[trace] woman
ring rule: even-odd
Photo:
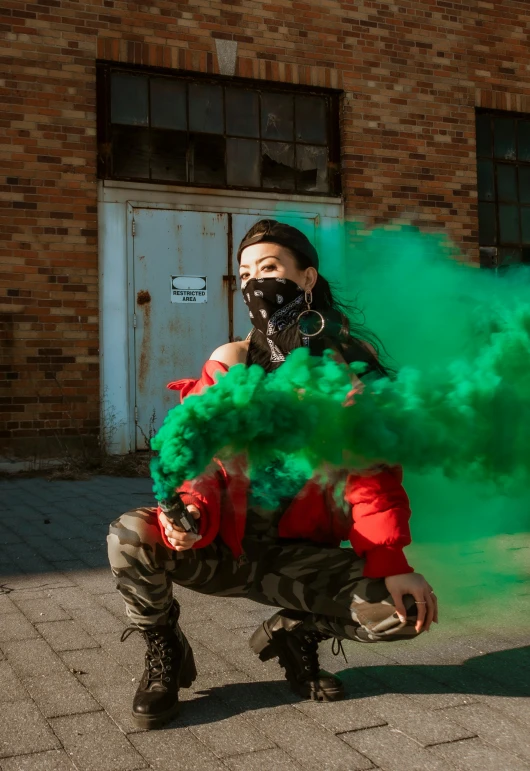
[[[344,472],[325,482],[312,480],[292,499],[283,500],[276,510],[263,509],[247,478],[243,459],[236,459],[229,468],[218,463],[206,474],[183,485],[180,491],[185,504],[198,523],[198,536],[173,526],[160,510],[144,509],[128,512],[110,525],[109,560],[132,625],[124,633],[123,640],[133,631],[142,631],[147,645],[146,668],[133,702],[133,716],[140,727],[154,728],[164,724],[178,713],[178,688],[191,686],[196,674],[192,650],[178,623],[179,607],[172,595],[173,583],[208,594],[241,597],[283,608],[255,630],[249,645],[263,662],[276,656],[293,691],[305,698],[330,701],[345,697],[341,679],[319,668],[318,643],[326,638],[351,639],[363,642],[390,641],[414,637],[437,621],[437,601],[430,584],[409,566],[402,550],[410,541],[408,500],[402,486],[400,468],[378,467],[362,475]],[[229,343],[216,349],[204,367],[201,378],[168,384],[184,398],[214,383],[216,374],[241,363],[261,365],[268,373],[280,366],[293,348],[307,346],[313,356],[331,348],[339,360],[367,362],[367,371],[385,374],[372,346],[352,336],[347,321],[334,300],[328,283],[319,273],[318,253],[300,230],[270,219],[257,223],[242,240],[238,255],[243,294],[254,329],[246,341]],[[338,505],[334,491],[344,483],[344,505]],[[340,549],[340,541],[349,539],[354,549]]]

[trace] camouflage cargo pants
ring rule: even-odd
[[[207,547],[178,552],[166,547],[161,537],[155,509],[141,508],[126,513],[111,524],[108,539],[109,561],[131,623],[142,629],[164,622],[173,601],[173,583],[206,594],[227,597],[245,597],[267,605],[308,612],[306,623],[326,636],[369,642],[397,640],[417,636],[414,627],[416,609],[412,596],[405,597],[408,615],[406,624],[399,620],[383,580],[363,577],[363,561],[352,550],[322,546],[307,541],[267,540],[257,548],[247,550],[251,558],[235,559],[227,546],[219,538]]]

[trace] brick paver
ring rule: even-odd
[[[181,716],[161,732],[144,732],[133,724],[130,705],[143,667],[144,644],[139,634],[122,643],[118,640],[126,622],[122,601],[113,586],[106,559],[105,537],[109,522],[123,510],[152,502],[149,480],[98,478],[76,482],[21,479],[0,482],[0,494],[6,503],[0,513],[0,771],[180,771],[251,771],[268,767],[285,771],[314,770],[449,771],[530,770],[530,652],[528,631],[491,626],[490,620],[454,613],[445,624],[412,643],[368,646],[344,643],[348,661],[332,656],[330,642],[321,646],[322,666],[342,674],[350,697],[343,703],[323,704],[301,701],[289,693],[276,662],[261,663],[248,648],[249,633],[273,610],[244,600],[213,598],[178,589],[182,607],[182,623],[195,650],[199,676],[193,688],[182,692]],[[518,619],[524,618],[524,590],[510,605]]]

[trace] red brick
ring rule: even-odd
[[[484,3],[477,17],[476,3],[439,0],[405,0],[398,4],[368,0],[284,0],[244,3],[239,0],[190,0],[182,5],[153,0],[148,7],[161,13],[147,13],[144,6],[120,0],[87,0],[82,4],[64,0],[40,0],[36,3],[8,4],[1,16],[0,31],[8,34],[9,45],[0,55],[3,85],[0,120],[3,142],[0,211],[0,303],[15,310],[1,314],[0,395],[11,399],[2,403],[7,427],[0,427],[0,437],[52,435],[56,432],[95,432],[98,418],[98,364],[77,362],[98,349],[97,258],[94,56],[111,61],[209,73],[218,72],[215,39],[235,40],[239,45],[237,76],[345,90],[341,113],[343,184],[346,216],[364,216],[368,225],[404,216],[417,218],[422,227],[442,229],[452,236],[470,260],[477,260],[477,218],[474,125],[474,107],[530,112],[530,82],[523,75],[530,67],[530,50],[520,32],[529,26],[528,2]],[[30,400],[37,392],[50,401],[46,418],[40,402],[13,402],[13,397]],[[64,336],[73,330],[85,333],[74,341]],[[31,356],[40,349],[64,353]],[[37,28],[35,18],[51,26]],[[83,166],[74,165],[73,159],[83,158]]]

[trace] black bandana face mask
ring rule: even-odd
[[[295,324],[304,307],[304,290],[292,280],[280,278],[264,278],[260,279],[251,279],[242,286],[243,297],[248,309],[251,322],[253,326],[268,338],[282,331]]]

